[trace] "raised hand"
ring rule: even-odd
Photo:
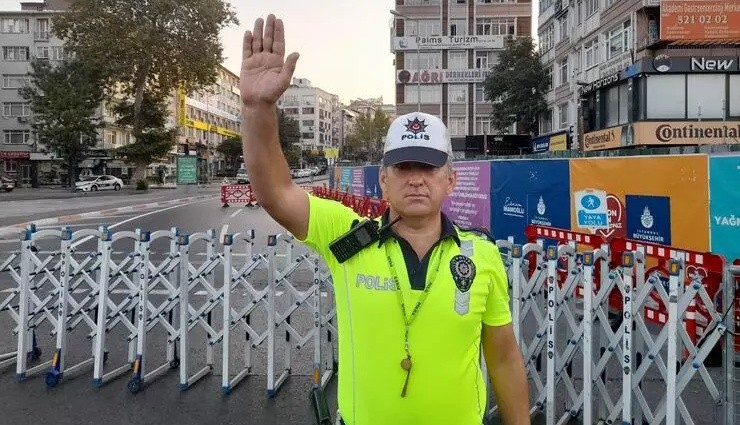
[[[274,104],[289,86],[300,54],[293,52],[285,59],[285,37],[283,21],[277,18],[271,13],[265,22],[262,18],[256,19],[253,32],[245,31],[243,46],[243,55],[240,80],[240,89],[242,102],[246,106],[265,104]]]

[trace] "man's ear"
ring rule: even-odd
[[[450,195],[454,191],[456,184],[457,178],[457,174],[456,170],[452,169],[451,169],[449,173],[448,180],[447,194]]]
[[[380,186],[383,193],[387,193],[386,189],[387,171],[386,167],[382,166],[380,166],[379,179]]]

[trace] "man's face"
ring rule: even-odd
[[[384,195],[389,201],[394,210],[399,214],[406,217],[419,217],[438,213],[445,197],[453,191],[456,181],[456,173],[447,165],[438,168],[426,164],[415,162],[404,162],[395,165],[381,168],[380,177],[380,183]]]

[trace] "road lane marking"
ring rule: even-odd
[[[151,215],[188,205],[210,201],[215,197],[209,197],[211,198],[194,201],[172,206],[165,208],[141,214],[119,222],[107,227],[110,230],[132,221]],[[86,242],[95,236],[89,236],[84,238],[79,241],[72,244],[72,248]]]
[[[229,216],[232,218],[234,218],[238,215],[243,211],[244,211],[243,209],[239,209],[237,210]]]

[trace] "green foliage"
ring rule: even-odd
[[[41,145],[48,153],[52,153],[62,161],[69,177],[70,187],[73,187],[79,162],[86,158],[87,154],[97,143],[97,132],[102,126],[95,112],[105,96],[99,80],[100,75],[97,69],[77,60],[63,62],[53,67],[48,61],[38,60],[32,63],[31,84],[19,90],[22,97],[30,103],[33,116],[32,126]]]
[[[154,98],[152,94],[145,92],[142,101],[139,127],[141,132],[135,143],[129,144],[116,149],[116,154],[121,157],[128,163],[132,163],[144,167],[154,160],[165,157],[176,143],[177,129],[165,129],[167,117],[167,106],[166,101]],[[135,106],[133,102],[124,100],[115,105],[112,109],[118,118],[115,123],[122,127],[131,127],[135,119]]]
[[[382,110],[378,110],[373,113],[369,112],[361,115],[357,118],[353,132],[347,138],[346,146],[350,152],[354,157],[364,157],[365,160],[374,161],[379,161],[382,155],[383,147],[383,141],[390,125],[390,119]]]
[[[301,152],[299,144],[301,135],[298,121],[286,115],[283,110],[277,109],[278,119],[278,128],[281,148],[286,159],[290,167],[295,167],[299,165],[301,157]]]
[[[240,137],[225,139],[224,141],[215,149],[225,157],[227,162],[231,164],[233,169],[237,169],[240,161],[240,156],[243,155],[243,147],[242,142]]]
[[[484,84],[484,90],[487,98],[492,100],[493,104],[492,124],[500,134],[504,134],[513,123],[518,122],[525,132],[537,134],[539,117],[547,108],[545,93],[549,83],[538,52],[531,37],[521,37],[511,40],[506,48],[499,57],[499,62],[488,75]]]
[[[220,34],[221,29],[231,24],[238,24],[235,14],[224,0],[71,0],[68,10],[53,18],[52,29],[57,36],[65,41],[65,49],[81,60],[93,64],[101,70],[105,87],[109,94],[119,93],[133,99],[133,112],[130,120],[135,142],[120,152],[126,154],[128,161],[137,164],[140,168],[166,153],[173,140],[173,133],[153,124],[157,119],[146,118],[145,97],[150,97],[154,103],[163,101],[178,88],[190,93],[216,83],[218,65],[223,61]]]
[[[136,185],[136,190],[148,190],[148,182],[145,180],[137,180]]]

